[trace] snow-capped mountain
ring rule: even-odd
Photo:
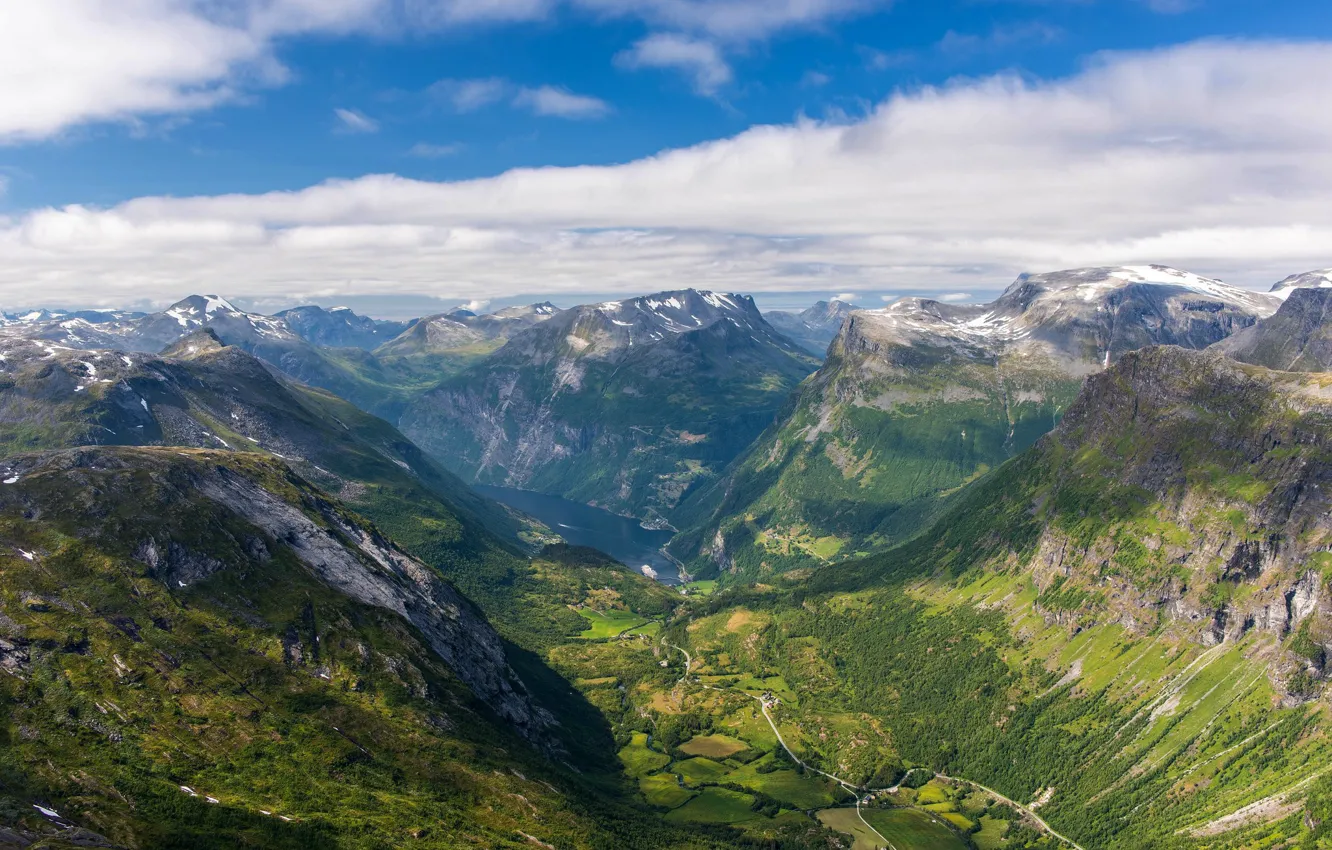
[[[154,353],[178,339],[205,326],[212,327],[231,345],[263,339],[287,340],[298,339],[281,320],[239,310],[226,300],[215,295],[192,295],[159,312],[147,314],[119,313],[29,314],[7,328],[11,333],[76,349],[113,349]]]
[[[1269,293],[1284,300],[1296,289],[1313,288],[1332,288],[1332,269],[1323,269],[1292,275],[1273,285]]]
[[[1081,269],[1019,277],[996,301],[982,305],[948,304],[924,298],[904,298],[882,309],[857,311],[853,318],[862,333],[879,345],[953,345],[981,356],[997,356],[1019,349],[1030,355],[1040,354],[1079,374],[1096,371],[1124,352],[1153,344],[1176,344],[1191,348],[1204,348],[1261,318],[1272,315],[1280,305],[1279,298],[1163,266],[1137,266]]]
[[[556,314],[534,330],[515,336],[503,353],[512,358],[533,355],[541,358],[549,350],[563,351],[574,357],[615,358],[625,349],[654,345],[681,334],[689,333],[721,323],[740,337],[746,337],[791,353],[800,353],[799,349],[764,320],[749,296],[692,290],[682,290],[576,307]]]

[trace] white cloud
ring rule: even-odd
[[[486,309],[491,303],[491,299],[475,299],[460,305],[460,309],[475,313],[479,313]]]
[[[1063,30],[1043,22],[1033,21],[1024,23],[994,26],[987,34],[980,35],[949,30],[938,44],[938,48],[945,53],[957,54],[976,53],[1028,45],[1050,44],[1063,38]]]
[[[650,24],[679,31],[695,33],[726,41],[743,41],[766,38],[776,33],[794,28],[819,26],[829,20],[860,14],[890,6],[892,0],[571,0],[574,6],[615,16],[640,18]]]
[[[834,300],[840,301],[846,303],[851,303],[859,300],[859,294],[848,292],[839,294],[834,297]]]
[[[529,111],[536,115],[580,119],[600,117],[609,113],[612,107],[604,101],[592,96],[577,94],[559,86],[543,85],[534,87],[518,86],[503,78],[464,79],[444,79],[432,84],[427,90],[428,95],[447,104],[456,111],[466,113],[504,102],[515,108]]]
[[[376,133],[379,129],[379,123],[358,110],[338,108],[333,111],[339,123],[339,130],[350,133]]]
[[[562,7],[597,18],[631,18],[702,38],[740,44],[792,28],[817,26],[832,18],[862,13],[888,4],[888,0],[113,0],[7,0],[0,32],[0,144],[48,138],[81,124],[190,113],[235,100],[254,89],[284,83],[290,76],[278,57],[278,46],[288,39],[315,34],[392,36],[432,29],[498,24],[546,18]],[[699,83],[714,88],[729,79],[729,69],[718,57],[692,59]],[[458,95],[460,110],[485,105],[485,89]]]
[[[515,107],[528,109],[538,115],[576,119],[602,117],[611,110],[606,102],[595,97],[575,94],[565,89],[551,86],[541,86],[536,88],[523,88],[519,90],[513,101]]]
[[[439,144],[426,143],[422,142],[414,145],[407,153],[411,156],[422,158],[444,158],[456,155],[465,148],[461,143]]]
[[[858,46],[856,51],[867,70],[876,71],[882,71],[905,64],[913,58],[913,54],[909,51],[900,50],[889,52],[865,46]]]
[[[616,57],[617,64],[628,69],[648,68],[677,70],[691,78],[694,89],[701,94],[712,95],[733,79],[733,72],[716,44],[676,34],[659,33],[647,36]]]
[[[1068,79],[1044,82],[1003,75],[896,94],[858,122],[760,126],[729,138],[620,165],[519,169],[488,179],[436,184],[387,175],[332,181],[300,191],[190,198],[149,197],[103,210],[77,206],[38,210],[0,222],[0,305],[43,300],[83,303],[175,298],[189,289],[223,287],[236,297],[312,293],[433,293],[444,279],[458,298],[496,298],[523,293],[641,292],[683,286],[746,290],[976,292],[1004,285],[1017,273],[1097,264],[1163,262],[1252,286],[1332,262],[1332,113],[1326,109],[1325,68],[1332,66],[1332,44],[1206,42],[1155,52],[1102,55]]]
[[[444,79],[432,84],[427,91],[429,95],[446,103],[459,112],[471,112],[498,102],[506,97],[510,89],[510,85],[506,80],[499,78],[461,79]]]
[[[802,76],[801,83],[802,87],[815,88],[824,86],[832,82],[832,77],[825,73],[814,70],[809,70]]]
[[[958,292],[956,293],[947,293],[936,295],[936,300],[947,302],[966,302],[974,297],[969,293],[964,293]]]

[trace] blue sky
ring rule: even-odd
[[[51,0],[24,11],[0,41],[0,267],[0,309],[38,291],[64,301],[158,303],[203,287],[262,302],[385,296],[463,299],[644,291],[692,283],[753,292],[852,293],[992,291],[1018,272],[1071,262],[1171,262],[1254,286],[1318,262],[1323,221],[1309,214],[1326,174],[1307,152],[1256,142],[1239,118],[1276,129],[1312,121],[1311,146],[1324,130],[1316,87],[1332,25],[1332,5],[1312,0],[896,0],[227,0],[219,4],[182,0]],[[1181,160],[1191,174],[1134,221],[1114,172],[1092,166],[1097,157],[1152,187]],[[1061,180],[1076,201],[1068,215],[1103,218],[1106,228],[1041,237]],[[1035,182],[1052,195],[1033,207],[1025,233],[1001,208]],[[983,138],[997,120],[1007,141],[988,164],[972,163],[968,134]],[[1258,227],[1267,233],[1245,257],[1226,246],[1225,232]],[[848,182],[822,200],[817,179],[820,168]],[[1079,104],[1057,120],[1037,109],[1040,99]],[[856,195],[853,168],[865,169],[860,185],[887,180],[883,194]],[[1069,124],[1090,109],[1105,123],[1087,135]],[[1043,121],[1062,141],[1042,168]],[[1136,161],[1146,143],[1160,160],[1145,168]],[[918,225],[909,212],[922,196],[930,201]],[[975,173],[947,181],[953,160]],[[1238,113],[1219,127],[1206,111]],[[1123,138],[1136,123],[1149,140]],[[913,195],[916,176],[936,181]],[[1317,186],[1290,170],[1317,172]],[[1034,172],[1006,187],[1000,177]]]

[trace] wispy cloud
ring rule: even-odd
[[[846,292],[834,296],[834,300],[840,301],[846,303],[851,303],[857,301],[860,296],[856,293]]]
[[[684,74],[691,80],[694,90],[701,94],[711,96],[733,79],[733,72],[717,45],[711,42],[677,34],[661,33],[647,36],[616,57],[617,64],[628,69],[642,69],[646,68],[674,70]]]
[[[801,82],[801,86],[807,88],[819,88],[827,85],[832,81],[832,77],[825,73],[815,70],[808,70],[802,77]]]
[[[970,300],[974,297],[970,293],[956,292],[954,293],[945,293],[936,296],[936,300],[947,302],[965,302]]]
[[[422,158],[444,158],[457,155],[464,149],[464,145],[460,143],[436,144],[422,142],[414,145],[407,153],[411,156]]]
[[[1029,45],[1050,44],[1060,40],[1065,33],[1059,28],[1037,20],[1025,23],[995,26],[986,34],[961,33],[950,29],[939,42],[937,47],[943,52],[952,54],[975,53]]]
[[[575,94],[565,89],[551,86],[542,86],[535,88],[521,88],[513,99],[513,106],[528,109],[538,115],[576,119],[602,117],[610,112],[610,105],[597,97]]]
[[[500,78],[479,78],[477,79],[446,79],[440,80],[430,86],[427,94],[447,104],[456,111],[465,113],[474,111],[498,102],[506,97],[511,88],[507,80]]]
[[[856,51],[866,69],[873,71],[883,71],[909,63],[915,57],[910,51],[902,50],[886,51],[862,45],[857,47]]]
[[[338,128],[341,132],[350,133],[376,133],[379,129],[379,123],[358,110],[342,108],[336,108],[334,113],[338,123]]]
[[[565,88],[551,85],[520,86],[503,78],[483,78],[479,79],[445,79],[432,84],[426,92],[433,98],[444,103],[457,112],[466,113],[501,103],[539,115],[575,119],[583,119],[601,117],[612,112],[610,104],[596,97],[574,93]]]

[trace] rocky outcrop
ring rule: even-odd
[[[1295,288],[1275,314],[1217,344],[1217,349],[1238,360],[1276,370],[1324,372],[1332,370],[1332,288]]]
[[[42,455],[14,457],[5,463],[5,473],[17,481],[0,492],[0,508],[18,501],[31,517],[62,516],[80,523],[89,535],[113,534],[112,547],[135,528],[145,529],[131,552],[157,579],[173,590],[188,591],[224,571],[245,572],[269,561],[278,549],[289,549],[318,580],[356,602],[393,612],[420,632],[429,647],[499,718],[533,743],[553,753],[557,748],[554,717],[537,703],[509,664],[501,639],[479,611],[431,568],[403,553],[366,523],[297,477],[282,462],[250,456],[242,461],[223,452],[183,453],[175,449],[81,449]],[[226,528],[229,517],[238,518],[251,529],[247,535],[228,534],[226,548],[197,546],[185,529]],[[0,650],[4,666],[19,669],[26,658],[21,645],[9,640]],[[102,531],[101,523],[111,510],[119,511],[116,521]]]

